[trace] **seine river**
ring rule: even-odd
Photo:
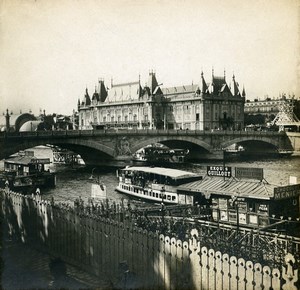
[[[106,185],[108,198],[113,199],[119,199],[123,196],[115,191],[115,187],[117,186],[116,167],[88,167],[72,168],[71,166],[61,165],[51,163],[50,170],[57,172],[56,177],[57,183],[55,188],[49,189],[43,189],[41,193],[44,199],[50,200],[53,196],[55,201],[73,203],[76,198],[80,197],[86,201],[91,195],[91,186],[93,182],[90,178],[92,173],[95,177],[99,177],[102,182]],[[264,177],[267,182],[277,185],[287,185],[289,181],[289,177],[293,176],[297,177],[298,184],[300,181],[300,156],[293,156],[289,157],[276,159],[237,161],[226,161],[226,166],[237,167],[264,168]],[[206,174],[206,165],[222,165],[222,161],[209,161],[202,163],[180,164],[176,166],[177,168],[202,174]],[[46,147],[36,147],[32,149],[35,153],[36,157],[44,158],[48,157],[52,161],[53,161],[51,149]],[[3,167],[3,160],[0,164],[1,170]]]

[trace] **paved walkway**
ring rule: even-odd
[[[73,266],[64,264],[59,261],[53,261],[50,256],[27,246],[18,243],[8,242],[4,242],[2,248],[2,261],[3,265],[2,269],[1,285],[3,290],[36,289],[102,289],[110,289],[109,284],[105,281],[101,281],[95,276],[88,274]]]

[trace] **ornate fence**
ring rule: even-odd
[[[184,241],[137,228],[131,222],[116,220],[106,217],[97,216],[79,211],[72,207],[60,206],[54,203],[44,201],[38,196],[27,196],[2,190],[1,192],[2,208],[6,229],[11,236],[33,245],[41,246],[54,255],[61,258],[65,261],[76,265],[97,275],[104,275],[121,288],[166,289],[293,289],[299,288],[298,275],[293,255],[287,253],[285,257],[285,265],[280,269],[273,269],[260,263],[249,261],[201,246],[198,237],[198,230],[192,229],[190,240]]]

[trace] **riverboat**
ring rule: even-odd
[[[282,158],[289,157],[292,155],[293,155],[294,151],[292,150],[278,150],[278,153],[279,157],[284,157]]]
[[[172,149],[164,145],[160,144],[152,144],[140,149],[133,154],[133,158],[131,159],[135,162],[140,163],[153,163],[151,164],[160,163],[182,163],[185,161],[185,157],[189,154],[189,150],[187,149]]]
[[[190,193],[178,194],[177,190],[178,186],[190,182],[201,179],[203,177],[197,174],[181,170],[161,167],[133,166],[117,170],[117,176],[119,179],[119,183],[116,189],[118,191],[136,198],[143,199],[151,202],[155,202],[171,204],[194,204],[193,196]]]
[[[86,165],[80,155],[73,152],[73,151],[55,146],[50,146],[52,147],[53,159],[53,163],[55,164],[70,165],[74,166],[75,165]]]
[[[50,187],[54,187],[56,184],[56,178],[55,173],[51,172],[49,168],[47,169],[44,167],[50,164],[50,158],[38,158],[35,156],[33,151],[22,151],[17,154],[12,156],[4,161],[4,171],[0,175],[0,183],[2,187],[9,186],[9,188],[17,191],[34,190],[37,188]]]

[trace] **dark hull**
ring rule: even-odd
[[[19,176],[17,177],[4,174],[1,175],[0,181],[0,185],[1,187],[5,187],[8,179],[8,187],[12,190],[18,192],[26,193],[30,193],[34,192],[37,188],[41,188],[55,187],[56,183],[56,174],[52,173],[45,172],[40,174],[28,176]]]

